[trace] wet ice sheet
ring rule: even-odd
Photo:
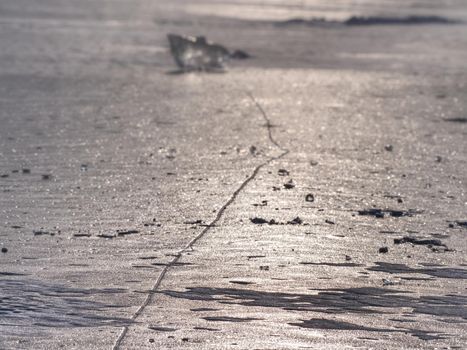
[[[458,18],[467,18],[467,13],[461,0],[453,1],[411,1],[397,2],[396,7],[393,1],[383,1],[367,0],[363,1],[351,0],[344,0],[331,2],[324,0],[307,0],[301,1],[297,0],[287,1],[271,0],[263,1],[259,4],[248,1],[237,1],[233,4],[226,4],[218,0],[209,0],[194,4],[189,2],[185,4],[184,9],[191,13],[199,15],[209,15],[250,20],[286,20],[291,18],[304,17],[309,18],[314,17],[332,20],[344,20],[355,15],[373,15],[402,16],[409,13],[413,15],[425,15],[454,16]]]
[[[117,326],[130,323],[128,319],[110,317],[106,311],[111,308],[118,308],[118,305],[111,305],[93,300],[97,296],[122,293],[126,290],[115,288],[92,289],[86,288],[72,288],[57,284],[31,279],[11,279],[11,275],[6,278],[0,280],[1,297],[0,302],[0,330],[3,327],[24,325],[25,326],[48,327],[56,327],[60,328],[73,327],[94,327],[108,325]]]

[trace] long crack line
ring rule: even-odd
[[[153,297],[167,273],[174,265],[176,265],[185,252],[191,250],[194,245],[210,231],[222,217],[224,213],[235,200],[242,191],[251,181],[255,179],[260,170],[272,162],[280,159],[287,155],[290,151],[278,143],[275,139],[272,132],[273,124],[260,104],[250,92],[245,93],[252,101],[261,114],[266,123],[266,127],[268,132],[268,137],[271,143],[283,152],[277,156],[272,157],[256,167],[252,173],[239,187],[232,195],[226,203],[221,207],[213,221],[208,225],[181,250],[176,255],[164,268],[155,282],[144,301],[137,310],[131,317],[132,321],[136,320],[142,313],[147,306],[152,302]],[[129,325],[125,325],[122,330],[113,347],[113,350],[118,350],[124,339],[129,329]]]

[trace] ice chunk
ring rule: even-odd
[[[195,70],[206,70],[219,69],[223,68],[224,64],[230,57],[230,52],[223,46],[207,41],[205,37],[200,36],[196,37],[182,36],[174,34],[167,34],[171,51],[176,63],[181,69],[186,71]]]

